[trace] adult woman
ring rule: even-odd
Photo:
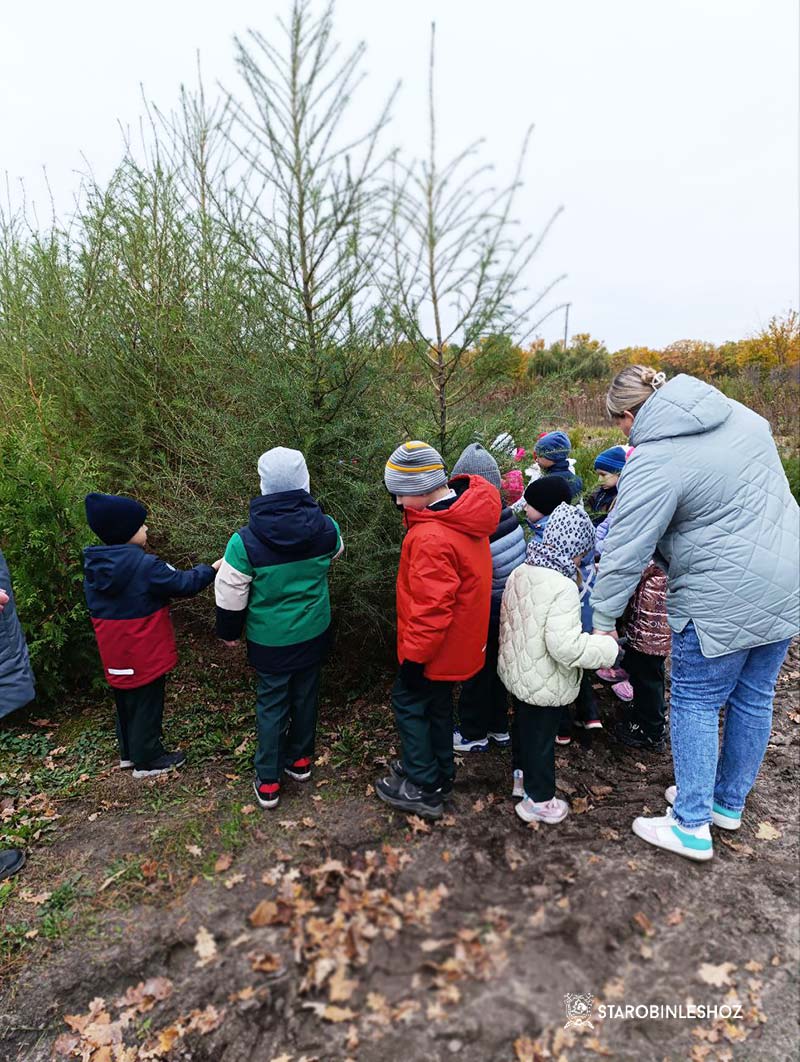
[[[775,682],[792,636],[800,630],[798,587],[800,520],[767,421],[699,379],[681,374],[667,382],[664,374],[639,365],[626,368],[614,378],[607,396],[607,411],[636,448],[621,475],[614,525],[609,533],[592,599],[596,631],[611,633],[652,556],[669,572],[668,615],[673,634],[670,725],[676,785],[665,792],[666,800],[674,805],[665,816],[635,819],[633,831],[650,843],[702,861],[713,855],[709,824],[737,830],[745,800],[755,780],[769,740]],[[718,748],[719,708],[727,704],[721,752]]]

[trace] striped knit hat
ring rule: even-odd
[[[409,496],[426,494],[447,483],[447,476],[442,458],[438,452],[427,443],[419,441],[408,441],[399,446],[392,454],[386,464],[384,474],[384,480],[387,490],[394,495]]]

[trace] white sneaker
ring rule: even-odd
[[[741,813],[737,813],[724,808],[715,802],[712,806],[712,821],[714,825],[725,830],[734,831],[739,829],[741,825]],[[677,793],[677,787],[673,785],[666,789],[664,795],[667,802],[670,806],[674,805]]]
[[[524,798],[525,796],[523,777],[523,771],[516,768],[513,772],[513,780],[512,797],[517,798]]]
[[[570,811],[566,802],[554,796],[550,801],[534,802],[527,796],[515,806],[515,812],[525,822],[539,821],[550,824],[557,824],[564,820]]]
[[[485,751],[489,748],[489,742],[488,737],[471,741],[464,739],[459,729],[457,727],[453,732],[453,747],[454,751],[462,752]]]
[[[119,759],[119,769],[123,770],[130,769],[134,767],[134,761],[127,759]]]
[[[509,732],[488,732],[487,736],[489,740],[500,748],[506,748],[511,746],[511,738]]]
[[[671,851],[696,861],[707,861],[713,857],[713,846],[708,824],[693,828],[680,826],[669,808],[667,814],[659,817],[638,817],[633,821],[632,829],[635,834],[653,846]]]

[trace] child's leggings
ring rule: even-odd
[[[515,753],[519,766],[523,772],[523,779],[526,795],[534,802],[548,801],[555,796],[555,739],[558,732],[562,711],[561,707],[545,707],[530,705],[514,697]]]

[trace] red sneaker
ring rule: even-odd
[[[306,781],[310,779],[311,775],[312,760],[308,757],[304,757],[296,760],[288,766],[284,768],[286,774],[298,781]]]
[[[279,802],[280,796],[280,784],[276,782],[264,782],[257,778],[254,780],[254,789],[259,805],[263,808],[275,808]]]

